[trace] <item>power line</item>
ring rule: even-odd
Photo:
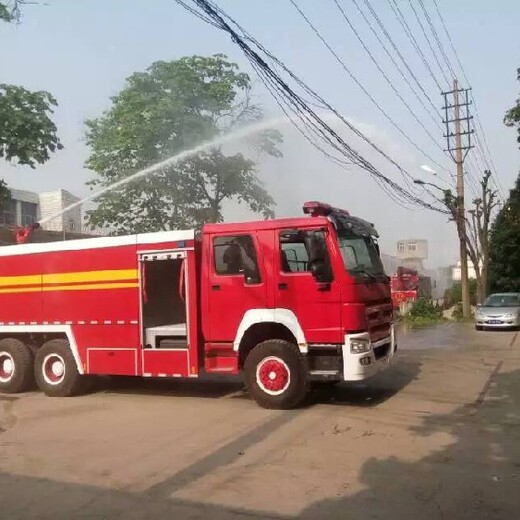
[[[410,137],[395,121],[368,91],[365,87],[352,72],[341,57],[337,53],[330,44],[311,21],[299,6],[295,0],[289,0],[311,29],[356,84],[377,108],[406,140],[427,158],[441,168],[444,168],[415,142]],[[406,102],[395,88],[382,69],[377,65],[379,69],[392,87],[395,92],[408,109],[416,121],[428,135],[435,145],[442,151],[442,148]],[[366,47],[365,48],[372,58],[373,57]]]
[[[363,0],[366,6],[396,53],[405,66],[408,71],[425,94],[426,93],[413,71],[411,69],[406,60],[386,28],[384,24],[371,4],[369,0]],[[352,0],[358,10],[372,30],[376,34],[373,28],[356,0]],[[409,27],[405,19],[401,21],[395,9],[394,11],[398,19],[398,20],[402,22],[402,26],[409,30]],[[417,45],[417,51],[423,58],[427,66],[428,65],[419,47]],[[416,42],[412,32],[408,30],[411,41]],[[433,137],[433,140],[438,148],[444,153],[446,152],[438,144]],[[435,164],[440,168],[447,171],[445,167],[440,165],[436,160]],[[440,86],[430,68],[431,73],[437,84]],[[398,12],[402,14],[396,3],[395,7],[397,8]],[[442,117],[439,113],[439,118],[442,119]],[[378,37],[378,40],[384,45]],[[392,4],[389,5],[393,8]]]
[[[429,64],[418,43],[396,0],[387,0],[394,14],[401,25],[404,31],[421,60],[427,70],[435,83],[439,91],[442,91],[442,87],[440,83]]]
[[[337,149],[341,149],[342,153],[360,167],[367,171],[386,192],[392,191],[393,198],[398,197],[415,205],[446,214],[447,211],[426,202],[419,197],[411,193],[382,173],[358,152],[354,149],[329,125],[311,109],[308,103],[289,86],[288,79],[292,80],[310,97],[315,101],[322,104],[329,110],[358,137],[362,139],[403,173],[409,175],[398,163],[376,145],[366,136],[304,82],[242,27],[211,0],[190,0],[199,7],[200,12],[217,24],[218,28],[228,33],[232,39],[241,49],[260,75],[261,80],[282,95],[289,108],[301,119],[301,113],[317,127],[318,132],[314,132],[315,137],[320,138]],[[284,79],[267,63],[270,62],[287,74],[288,78]],[[183,7],[187,2],[183,0],[175,0]],[[279,102],[279,97],[275,98]]]
[[[489,161],[487,164],[489,170],[491,170],[496,174],[491,176],[492,181],[504,200],[506,200],[504,193],[503,185],[498,177],[498,172],[493,160],[492,154],[491,154],[487,139],[480,117],[477,104],[473,93],[472,91],[471,97],[475,110],[475,119],[482,135],[483,140]],[[433,0],[436,11],[453,53],[468,86],[470,82],[464,68],[451,36],[439,7],[437,0]],[[480,148],[483,148],[480,142],[478,132],[475,137]]]
[[[432,45],[421,20],[414,5],[412,0],[409,0],[409,3],[423,34],[427,44],[431,52],[446,83],[450,86],[450,82],[446,75],[442,66]]]
[[[422,85],[411,71],[411,75],[414,80],[434,111],[436,111],[438,116],[437,118],[428,108],[408,79],[402,69],[388,49],[386,45],[380,37],[370,21],[360,7],[356,0],[352,0],[357,9],[362,16],[372,32],[382,47],[385,53],[395,66],[402,78],[428,113],[438,128],[442,131],[442,128],[439,122],[441,118],[438,108],[433,102],[425,90]],[[344,9],[339,5],[338,0],[333,0],[341,12],[346,21],[351,25],[351,23],[346,14]],[[355,32],[357,37],[357,30],[351,29]]]
[[[419,0],[419,3],[425,17],[432,33],[443,58],[453,78],[456,78],[457,76],[447,55],[445,51],[436,29],[424,4],[423,0]]]
[[[424,15],[428,23],[443,57],[453,77],[456,79],[457,75],[446,53],[433,23],[424,4],[423,0],[419,0],[420,5]],[[491,170],[490,162],[486,156],[484,148],[480,140],[479,134],[475,132],[476,151],[480,155],[485,166],[482,171],[486,169]],[[456,58],[467,82],[467,77],[463,69],[448,32],[440,13],[437,3],[436,8],[441,18],[441,22],[444,28],[454,52]],[[476,118],[477,122],[481,130],[484,138],[485,137],[479,116]],[[472,101],[475,108],[475,115],[478,116],[473,94],[471,92]],[[500,190],[494,178],[493,181],[499,190]]]

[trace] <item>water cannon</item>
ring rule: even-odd
[[[29,237],[30,237],[34,230],[40,228],[40,224],[36,222],[30,225],[24,227],[20,227],[15,230],[15,240],[17,244],[22,244],[26,243]]]
[[[303,210],[304,214],[309,215],[313,217],[322,216],[327,216],[333,213],[348,216],[350,215],[348,211],[332,207],[328,204],[316,201],[310,201],[305,203],[304,202]]]

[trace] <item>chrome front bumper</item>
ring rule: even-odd
[[[387,337],[374,343],[370,342],[370,337],[368,332],[345,335],[345,341],[342,346],[343,368],[343,381],[357,381],[367,379],[388,367],[394,358],[396,351],[396,338],[394,326],[392,324],[391,329],[391,334]],[[353,353],[351,350],[351,341],[355,339],[364,339],[368,341],[369,347],[367,351],[360,353]]]
[[[497,318],[485,317],[477,317],[475,322],[478,327],[503,329],[510,328],[515,328],[520,325],[519,321],[517,317],[509,318],[502,318],[504,317]]]

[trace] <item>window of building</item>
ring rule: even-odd
[[[232,236],[216,237],[213,242],[214,254],[215,270],[218,275],[233,275],[244,274],[247,283],[258,283],[261,281],[257,259],[257,256],[252,236],[250,235]]]
[[[13,226],[17,225],[17,221],[16,214],[17,214],[16,201],[11,199],[6,202],[4,209],[0,214],[0,224],[9,226]]]
[[[37,204],[28,202],[21,201],[21,222],[23,226],[34,224],[37,220]]]
[[[406,248],[406,244],[403,242],[399,242],[397,246],[398,250],[398,252],[405,252]]]
[[[417,243],[415,242],[408,242],[407,247],[408,245],[408,251],[413,251],[413,252],[417,251]]]

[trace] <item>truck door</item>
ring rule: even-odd
[[[196,295],[193,279],[195,275],[194,268],[194,255],[192,251],[175,250],[169,251],[146,252],[140,255],[141,308],[142,318],[142,373],[146,376],[155,376],[184,377],[197,375],[197,351],[196,322],[192,319],[192,300]]]
[[[319,230],[302,230],[287,229],[277,232],[275,247],[278,251],[277,258],[275,262],[275,297],[276,307],[292,310],[296,316],[302,328],[308,343],[343,343],[343,333],[341,329],[341,302],[339,281],[335,280],[332,272],[331,281],[324,283],[318,281],[311,271],[310,255],[308,237],[313,233],[327,246],[324,250],[326,261],[330,267],[330,244],[324,232]]]
[[[258,239],[256,233],[248,233],[229,235],[214,235],[210,237],[208,276],[208,296],[209,337],[207,341],[215,342],[230,343],[234,341],[239,325],[246,311],[250,309],[266,307],[267,294],[265,280],[265,276],[262,259],[258,254]]]

